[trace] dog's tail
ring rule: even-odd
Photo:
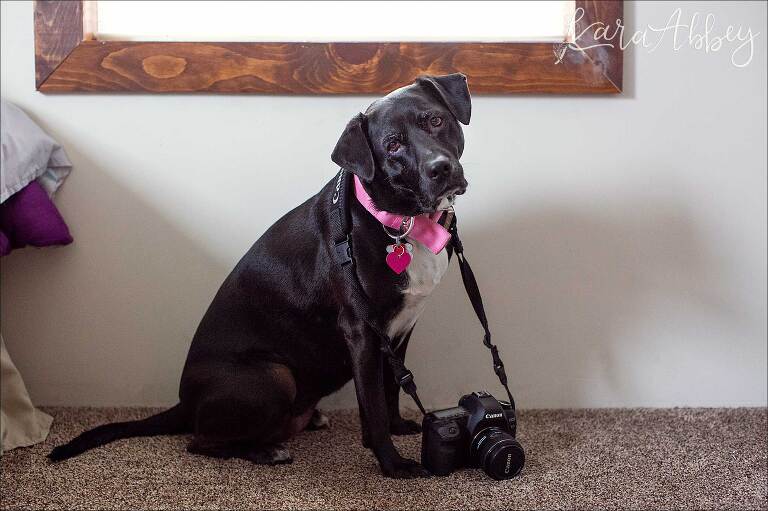
[[[55,448],[48,454],[48,458],[55,462],[64,460],[78,455],[90,449],[106,444],[115,440],[129,437],[163,435],[183,433],[189,429],[186,416],[180,404],[165,411],[141,420],[113,423],[102,425],[81,434],[69,442]]]

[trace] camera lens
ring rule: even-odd
[[[482,430],[476,434],[471,444],[471,454],[478,465],[491,477],[498,480],[506,479],[514,477],[522,470],[525,460],[524,450],[511,434],[497,427],[490,427]]]

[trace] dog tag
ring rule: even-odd
[[[403,244],[405,247],[407,252],[412,255],[413,253],[413,244],[407,242]],[[397,245],[395,244],[391,245],[388,245],[386,248],[387,253],[390,253],[394,251],[394,247]]]
[[[412,247],[408,247],[409,243],[404,244],[400,243],[397,243],[387,246],[386,251],[387,251],[386,262],[389,267],[397,274],[401,274],[408,266],[412,259],[411,253]]]

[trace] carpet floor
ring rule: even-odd
[[[294,457],[293,464],[273,467],[255,466],[243,460],[221,460],[187,454],[185,447],[188,436],[154,437],[121,440],[59,464],[49,464],[44,456],[52,447],[101,422],[142,418],[154,410],[131,408],[103,409],[48,408],[56,420],[46,443],[5,453],[0,461],[1,509],[493,509],[768,509],[768,425],[766,408],[710,409],[540,410],[520,411],[519,439],[527,451],[527,464],[519,478],[501,482],[491,480],[478,470],[461,470],[447,477],[411,480],[383,479],[371,453],[362,447],[356,412],[331,412],[331,429],[303,433],[288,445]],[[420,436],[396,437],[396,444],[405,455],[419,458]]]

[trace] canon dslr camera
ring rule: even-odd
[[[447,475],[455,470],[466,466],[482,468],[490,477],[499,480],[511,478],[517,475],[524,466],[525,456],[523,448],[515,438],[516,430],[516,420],[514,406],[508,402],[499,401],[487,392],[481,391],[465,395],[460,399],[458,407],[431,412],[424,417],[422,425],[423,430],[422,447],[422,465],[434,475]]]

